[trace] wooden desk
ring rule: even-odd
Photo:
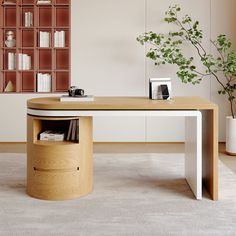
[[[114,115],[130,114],[134,112],[140,115],[149,115],[149,113],[157,111],[200,111],[202,115],[202,134],[203,139],[202,146],[202,170],[203,182],[211,197],[214,201],[218,199],[218,106],[205,99],[197,97],[177,97],[169,101],[164,101],[150,100],[144,97],[96,97],[94,102],[90,102],[76,103],[60,102],[58,98],[52,97],[50,98],[42,98],[32,99],[28,101],[28,174],[27,191],[31,196],[35,196],[32,179],[33,179],[37,182],[33,176],[32,178],[32,156],[34,156],[36,146],[40,145],[44,147],[48,145],[37,140],[37,136],[43,127],[39,120],[54,120],[73,119],[77,116],[76,114],[82,114],[81,120],[84,124],[79,124],[82,128],[81,137],[81,142],[84,142],[77,156],[86,155],[91,155],[92,149],[92,116],[95,114],[99,115],[100,114],[115,112]],[[84,187],[83,191],[78,194],[73,195],[73,187],[71,190],[71,196],[81,196],[92,190],[92,178],[84,180],[82,181],[87,181],[88,185]],[[84,170],[86,175],[92,173],[92,164],[86,167],[86,163],[83,160],[80,164],[85,166]],[[38,196],[39,198],[50,199],[50,193],[47,197],[46,195]],[[63,143],[64,146],[73,144],[70,143]],[[41,191],[38,188],[36,195]],[[52,184],[59,186],[54,181]],[[57,199],[63,199],[62,195]],[[78,157],[78,163],[81,161]],[[77,178],[81,178],[79,174]]]

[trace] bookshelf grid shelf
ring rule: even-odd
[[[71,10],[70,11],[71,4],[70,0],[51,0],[51,4],[38,4],[38,0],[22,0],[12,1],[0,1],[0,89],[0,93],[36,93],[40,92],[45,93],[49,93],[66,92],[70,86],[71,66],[70,58],[71,50],[70,38],[71,24],[70,20]],[[7,46],[5,42],[9,35],[9,32],[13,33],[14,45]],[[8,2],[15,2],[15,4],[11,4]]]

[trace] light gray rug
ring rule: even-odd
[[[206,194],[202,201],[196,201],[184,179],[183,160],[183,154],[96,154],[94,160],[94,192],[86,197],[76,200],[55,202],[43,201],[31,198],[25,194],[25,185],[26,159],[24,154],[0,154],[0,236],[19,235],[25,236],[30,235],[100,235],[196,235],[236,235],[236,175],[220,162],[220,200],[216,202],[209,200]]]

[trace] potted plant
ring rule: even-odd
[[[194,21],[189,15],[181,16],[181,8],[177,5],[171,7],[166,11],[164,21],[171,24],[176,24],[177,30],[172,32],[172,31],[167,34],[156,33],[151,31],[138,36],[137,41],[143,45],[147,43],[151,46],[146,56],[155,61],[155,65],[172,64],[178,66],[177,75],[183,83],[192,83],[193,85],[198,84],[205,78],[210,76],[218,82],[221,88],[218,93],[226,96],[231,110],[231,116],[226,117],[226,152],[232,155],[236,155],[236,119],[233,105],[235,98],[234,93],[236,89],[236,53],[231,50],[231,42],[227,39],[225,35],[219,35],[215,41],[210,41],[215,48],[218,54],[217,56],[207,52],[202,43],[203,33],[199,26],[199,21]],[[194,58],[186,56],[182,47],[183,43],[187,43],[195,49],[200,60],[206,71],[199,71],[194,62]]]

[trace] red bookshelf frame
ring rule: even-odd
[[[37,73],[47,73],[51,75],[52,79],[52,93],[61,92],[66,92],[71,82],[71,63],[70,59],[71,53],[71,16],[71,0],[52,0],[50,4],[41,5],[37,4],[37,0],[17,0],[15,4],[6,4],[1,0],[0,3],[0,93],[5,93],[4,91],[9,81],[13,82],[14,88],[13,92],[22,93],[37,93]],[[19,70],[18,61],[18,57],[19,53],[25,53],[31,56],[31,66],[30,70]],[[50,45],[46,48],[39,48],[39,31],[47,32],[50,32]],[[54,33],[57,31],[65,31],[65,47],[54,47]],[[16,42],[15,47],[9,48],[5,45],[6,35],[6,31],[13,31]],[[15,70],[8,70],[8,52],[12,52],[16,53],[16,66]],[[25,27],[24,12],[32,12],[33,16],[33,25],[29,27]]]

